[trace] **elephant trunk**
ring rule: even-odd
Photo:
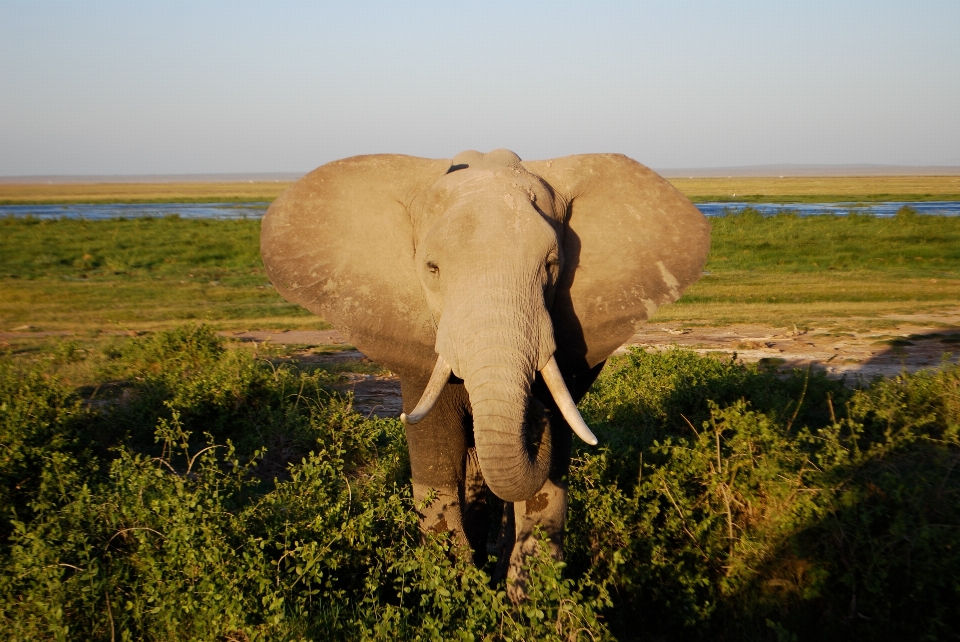
[[[471,404],[477,457],[486,483],[495,494],[506,501],[516,502],[528,499],[538,492],[548,478],[551,462],[551,439],[549,422],[540,403],[531,399],[530,390],[536,373],[551,357],[555,349],[552,325],[538,287],[526,292],[519,292],[509,284],[491,278],[486,287],[474,291],[473,300],[452,300],[444,312],[438,330],[437,353],[450,364],[455,375],[463,379]]]
[[[467,362],[463,378],[472,405],[476,452],[486,483],[497,496],[506,501],[516,502],[528,499],[541,489],[549,474],[551,462],[551,436],[549,423],[534,401],[528,408],[529,392],[536,367],[513,347],[501,345],[489,345]]]

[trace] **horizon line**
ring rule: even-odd
[[[911,176],[960,175],[960,165],[902,165],[862,163],[838,164],[771,163],[750,165],[666,168],[651,167],[655,172],[669,178],[798,177],[837,176]],[[313,169],[302,172],[224,172],[117,174],[45,174],[0,176],[0,184],[76,183],[119,183],[230,182],[268,182],[295,181]]]

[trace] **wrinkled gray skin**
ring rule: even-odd
[[[687,199],[653,172],[623,155],[594,154],[525,163],[506,149],[487,153],[463,152],[451,161],[392,155],[361,156],[326,164],[295,183],[273,203],[262,223],[261,250],[268,275],[282,295],[325,318],[368,356],[400,375],[405,413],[410,414],[422,395],[439,355],[453,370],[435,405],[423,421],[406,425],[415,500],[422,503],[432,490],[437,498],[422,510],[423,531],[447,532],[479,561],[487,559],[486,487],[507,502],[497,551],[514,599],[523,598],[521,563],[537,546],[532,530],[539,523],[549,537],[552,555],[561,557],[572,433],[539,372],[554,356],[574,402],[583,396],[608,358],[659,305],[676,300],[686,286],[699,279],[709,246],[709,223]]]

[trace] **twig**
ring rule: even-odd
[[[687,417],[681,413],[680,416],[685,420],[688,425],[693,431],[697,436],[699,439],[700,435],[699,433]]]
[[[175,474],[179,476],[179,474],[171,464],[161,457],[155,457],[151,460],[157,461],[165,465]]]
[[[133,527],[129,528],[123,529],[116,533],[109,539],[104,548],[105,552],[107,550],[110,544],[113,540],[116,537],[127,532],[138,530],[144,530],[152,532],[156,534],[165,539],[167,538],[161,533],[153,529],[146,527]]]
[[[661,486],[667,495],[673,505],[680,515],[683,529],[693,542],[698,551],[703,555],[705,559],[709,559],[700,546],[697,540],[687,527],[685,517],[682,510],[672,496],[664,481]]]
[[[352,505],[352,490],[350,485],[349,480],[345,474],[341,474],[347,486],[348,492],[348,508],[347,513],[349,516]]]
[[[188,464],[188,467],[185,474],[189,474],[191,470],[195,460],[199,455],[208,450],[220,447],[225,447],[221,445],[212,445],[202,449],[195,454],[190,460]]]
[[[806,372],[803,389],[794,412],[786,427],[787,432],[791,431],[792,425],[798,414],[804,400],[808,385],[810,370],[812,366],[812,362],[808,367]]]
[[[111,642],[115,642],[115,630],[114,619],[112,613],[109,596],[105,590],[105,598],[107,609],[111,630]]]
[[[35,567],[27,570],[26,572],[22,574],[17,577],[18,580],[23,578],[35,571],[40,570],[57,567],[65,567],[73,569],[79,572],[83,572],[85,569],[80,568],[76,566],[66,563],[58,563],[44,566],[40,568]]]
[[[732,515],[730,503],[729,491],[726,484],[721,481],[718,484],[721,490],[726,510],[728,531],[729,555],[733,557],[733,539],[734,541]],[[721,451],[720,434],[720,430],[715,421],[712,421],[714,427],[715,435],[717,466],[717,475],[722,475],[723,471]]]

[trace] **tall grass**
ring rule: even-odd
[[[59,381],[57,372],[70,354],[28,362],[7,357],[0,366],[0,475],[5,509],[0,518],[0,627],[10,639],[728,639],[733,640],[946,638],[960,628],[960,475],[960,367],[881,380],[859,391],[802,371],[783,378],[771,370],[674,351],[654,355],[636,351],[613,361],[581,406],[604,446],[575,452],[565,564],[533,558],[529,601],[515,608],[486,573],[455,558],[442,537],[420,545],[402,428],[397,420],[367,420],[351,412],[349,402],[331,391],[335,375],[272,363],[244,351],[228,351],[208,327],[185,327],[113,345],[105,357],[123,377],[107,400],[78,394]]]

